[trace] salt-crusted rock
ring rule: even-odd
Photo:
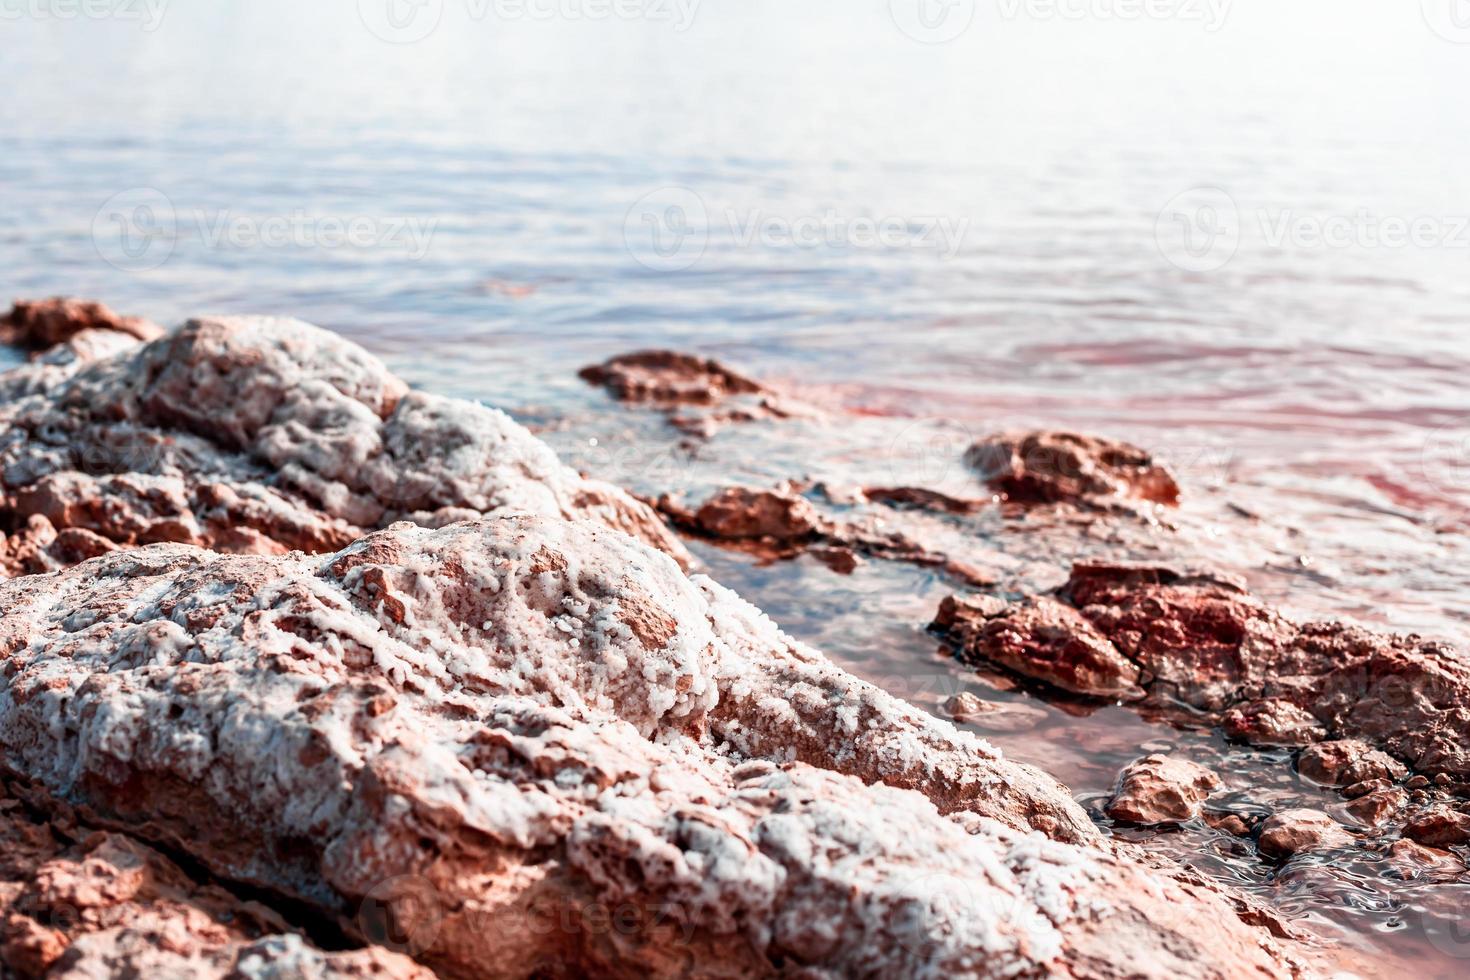
[[[157,850],[122,834],[90,831],[70,819],[60,828],[36,817],[0,783],[0,976],[71,978],[132,977],[230,977],[357,978],[376,977],[429,980],[432,974],[402,955],[374,947],[348,952],[324,952],[290,929],[279,916],[257,903],[242,901],[221,887],[199,884]]]
[[[1073,433],[1040,431],[997,434],[972,445],[964,458],[984,482],[1011,500],[1022,502],[1105,504],[1129,498],[1174,506],[1178,502],[1179,488],[1172,475],[1145,451],[1125,443]]]
[[[1076,693],[1115,698],[1135,682],[1148,693],[1140,704],[1160,713],[1186,704],[1191,723],[1204,718],[1222,722],[1230,736],[1280,745],[1329,737],[1358,739],[1422,773],[1470,782],[1470,663],[1447,645],[1415,636],[1386,635],[1338,623],[1295,624],[1250,596],[1238,583],[1218,575],[1142,564],[1092,562],[1076,564],[1069,582],[1055,594],[1006,603],[994,599],[952,598],[943,603],[936,625],[948,634],[959,656],[988,660]],[[1392,760],[1376,753],[1355,761],[1341,759],[1342,778],[1359,779],[1402,771]],[[1326,762],[1332,749],[1310,756]]]
[[[1303,851],[1346,848],[1353,845],[1354,837],[1324,812],[1308,809],[1292,809],[1273,814],[1263,823],[1258,840],[1259,849],[1263,854],[1278,858],[1286,858]]]
[[[1209,769],[1187,760],[1156,754],[1134,761],[1120,773],[1117,787],[1105,810],[1110,818],[1137,824],[1153,825],[1185,822],[1199,817],[1205,800],[1222,785],[1219,777]]]
[[[842,673],[710,580],[686,577],[667,555],[594,523],[524,515],[430,529],[401,523],[329,556],[222,555],[175,543],[117,551],[54,574],[0,581],[0,749],[8,766],[88,817],[187,854],[218,877],[257,886],[454,976],[995,976],[1050,972],[1080,976],[1292,974],[1307,969],[1299,947],[1245,923],[1217,888],[1146,867],[1101,841],[1061,787],[970,737]],[[260,951],[261,968],[302,950]],[[50,936],[20,937],[44,956]]]
[[[475,516],[521,513],[589,520],[628,532],[684,560],[684,548],[651,509],[608,484],[582,478],[558,461],[550,449],[500,411],[407,390],[378,360],[344,339],[295,320],[245,317],[193,321],[157,341],[102,358],[77,354],[49,374],[33,365],[0,377],[12,398],[0,403],[0,524],[18,527],[39,514],[57,530],[80,528],[125,546],[173,540],[236,553],[279,554],[292,549],[323,552],[342,548],[367,530],[405,519],[433,527]]]
[[[1303,750],[1298,760],[1298,771],[1307,778],[1324,785],[1342,787],[1370,780],[1385,779],[1400,779],[1407,774],[1406,766],[1358,739],[1345,739],[1318,743]]]
[[[42,300],[16,300],[8,314],[0,318],[0,343],[37,348],[47,348],[70,341],[86,331],[113,331],[140,341],[152,340],[164,333],[160,327],[140,317],[120,316],[101,303],[65,297],[55,297]]]

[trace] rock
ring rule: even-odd
[[[1179,488],[1172,475],[1146,452],[1128,444],[1096,437],[1062,432],[1038,431],[1006,433],[992,436],[971,446],[965,456],[966,463],[991,487],[1013,501],[1032,503],[1076,503],[1097,505],[1130,498],[1173,506],[1178,503]]]
[[[1251,835],[1251,826],[1241,815],[1228,813],[1212,813],[1204,810],[1203,818],[1208,826],[1232,835],[1242,837]]]
[[[1295,747],[1309,744],[1326,736],[1326,731],[1309,712],[1289,701],[1273,698],[1233,705],[1222,716],[1222,728],[1228,737],[1263,747],[1278,746]]]
[[[292,976],[311,978],[398,978],[402,980],[430,980],[431,974],[404,956],[378,947],[328,952],[316,948],[274,913],[255,903],[242,901],[221,887],[200,884],[157,850],[123,834],[88,830],[69,819],[64,829],[33,816],[0,784],[0,975],[26,977],[184,977],[222,978],[242,975],[236,971],[253,960],[291,964]]]
[[[1346,739],[1318,743],[1305,749],[1298,758],[1298,771],[1305,777],[1323,785],[1339,787],[1370,780],[1403,778],[1408,770],[1402,763],[1356,739]]]
[[[968,735],[849,676],[781,633],[756,610],[704,577],[688,578],[668,555],[594,522],[522,514],[431,529],[399,523],[331,555],[226,555],[174,543],[120,550],[53,574],[0,581],[0,746],[8,765],[49,794],[127,834],[167,844],[213,875],[293,900],[302,913],[344,925],[353,940],[381,939],[444,975],[487,977],[571,976],[919,975],[1116,974],[1136,972],[1142,950],[1157,971],[1231,976],[1309,973],[1309,949],[1242,920],[1222,890],[1145,864],[1102,839],[1062,787]],[[256,965],[305,957],[302,941],[276,936],[239,953]],[[144,946],[118,938],[107,946],[135,956]]]
[[[1404,829],[1405,836],[1420,844],[1437,847],[1446,847],[1470,843],[1470,814],[1442,804],[1430,807],[1416,814],[1409,820]]]
[[[1380,779],[1367,780],[1351,784],[1342,790],[1343,795],[1351,800],[1379,791],[1390,789],[1393,785],[1389,780],[1380,778]]]
[[[16,300],[10,311],[0,321],[0,343],[37,348],[47,348],[70,342],[86,331],[111,331],[142,341],[152,340],[162,335],[162,328],[140,317],[120,316],[101,303],[65,297],[54,297],[42,300]]]
[[[984,598],[978,600],[952,596],[943,601],[934,625],[959,643],[961,659],[990,661],[1068,692],[1107,699],[1141,698],[1140,670],[1072,608],[1055,599],[1043,596],[1025,599],[1008,605]]]
[[[1407,804],[1408,796],[1404,790],[1396,788],[1378,790],[1355,798],[1346,805],[1346,810],[1366,827],[1373,829],[1380,827],[1386,823]]]
[[[693,516],[694,524],[705,534],[726,540],[765,539],[778,544],[808,540],[822,532],[824,522],[813,506],[791,488],[781,488],[776,491],[756,491],[740,487],[732,487],[721,491],[701,506]]]
[[[578,375],[588,383],[606,388],[615,399],[624,402],[649,405],[667,413],[671,424],[690,435],[706,439],[726,424],[761,420],[816,416],[816,412],[755,380],[734,371],[714,360],[667,350],[647,350],[619,356],[600,364],[584,368]],[[681,413],[676,410],[692,408],[699,411]]]
[[[1187,760],[1154,754],[1135,761],[1122,771],[1112,798],[1105,808],[1106,815],[1115,820],[1144,825],[1182,823],[1200,817],[1203,802],[1222,785],[1219,777],[1209,769]]]
[[[900,508],[909,507],[950,514],[967,515],[991,506],[992,501],[957,498],[932,489],[917,487],[863,487],[861,493],[864,499]]]
[[[1075,565],[1068,583],[1053,595],[1022,599],[979,615],[957,612],[964,604],[946,599],[936,623],[962,658],[990,659],[1022,674],[1086,694],[1094,677],[1102,691],[1130,681],[1145,691],[1138,704],[1155,714],[1222,723],[1230,736],[1275,745],[1324,736],[1358,739],[1443,784],[1470,781],[1470,716],[1462,707],[1470,701],[1470,663],[1449,645],[1412,636],[1388,635],[1338,623],[1295,624],[1255,599],[1231,578],[1194,570],[1127,562],[1086,562]],[[1382,754],[1364,760],[1362,774],[1349,765],[1340,778],[1400,770]],[[1074,660],[1090,667],[1078,684],[1063,676],[1060,684],[1046,677]]]
[[[1007,733],[1017,733],[1030,730],[1047,720],[1047,713],[1039,708],[1021,703],[985,701],[970,692],[962,692],[949,699],[944,706],[945,713],[957,722],[972,725],[992,731]]]
[[[1398,876],[1407,880],[1417,879],[1427,873],[1442,875],[1459,875],[1467,871],[1464,863],[1451,852],[1423,846],[1409,840],[1397,840],[1388,849],[1388,861]]]
[[[1333,820],[1328,814],[1313,809],[1292,809],[1273,814],[1263,823],[1257,844],[1262,854],[1277,858],[1286,858],[1304,851],[1347,848],[1354,845],[1354,837]]]
[[[517,513],[590,520],[634,535],[686,562],[685,549],[653,510],[611,485],[583,478],[559,462],[550,449],[498,410],[410,391],[376,359],[342,338],[294,320],[248,317],[196,320],[150,344],[129,346],[96,360],[78,353],[56,365],[28,366],[0,377],[0,388],[17,396],[0,402],[0,525],[18,526],[42,516],[59,532],[77,528],[122,547],[169,540],[244,554],[280,554],[295,549],[321,553],[340,549],[369,530],[403,519],[434,527],[471,517]]]

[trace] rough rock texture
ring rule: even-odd
[[[839,572],[852,572],[858,554],[937,569],[958,582],[977,587],[995,584],[995,573],[970,563],[960,561],[902,533],[886,529],[878,518],[839,520],[825,517],[803,494],[805,486],[786,481],[769,491],[738,486],[724,488],[693,510],[668,494],[658,499],[657,508],[685,533],[750,553],[768,561],[788,559],[801,554],[810,554]]]
[[[648,350],[617,356],[599,365],[586,367],[578,374],[589,383],[604,387],[619,401],[652,406],[668,414],[671,424],[690,435],[709,437],[724,424],[811,415],[815,412],[755,380],[734,371],[714,360],[667,350]]]
[[[1132,762],[1120,775],[1117,787],[1105,810],[1108,816],[1116,820],[1145,825],[1182,823],[1199,817],[1205,800],[1222,785],[1219,777],[1209,769],[1187,760],[1154,754]]]
[[[1063,432],[1039,431],[1002,433],[977,442],[966,451],[965,460],[992,489],[1017,502],[1062,503],[1098,505],[1131,499],[1176,506],[1180,490],[1172,475],[1143,450],[1128,444],[1096,437]]]
[[[0,568],[33,572],[65,563],[47,546],[10,541],[16,533],[50,534],[31,520],[41,517],[58,533],[77,528],[121,546],[180,541],[235,553],[280,554],[295,549],[324,553],[344,546],[371,529],[403,519],[434,527],[477,516],[521,513],[589,520],[633,534],[685,561],[684,548],[652,510],[611,485],[582,478],[559,462],[550,449],[499,411],[407,390],[377,359],[341,338],[298,321],[273,318],[229,318],[192,321],[162,339],[95,359],[96,350],[59,350],[56,358],[0,375],[0,437]],[[101,547],[91,540],[64,547]]]
[[[0,321],[0,343],[42,349],[69,342],[87,331],[113,331],[141,341],[151,340],[163,334],[162,328],[143,318],[118,315],[101,303],[70,298],[55,297],[42,300],[16,300],[10,311]]]
[[[0,976],[59,978],[162,977],[354,978],[381,977],[429,980],[433,975],[404,956],[376,947],[344,952],[324,952],[288,928],[280,916],[257,902],[244,900],[216,885],[199,883],[159,851],[125,835],[88,829],[63,810],[60,824],[41,819],[0,782]]]
[[[1061,786],[846,674],[778,632],[759,612],[705,578],[687,578],[667,555],[593,523],[521,515],[431,529],[401,523],[329,556],[222,555],[174,543],[116,551],[55,574],[0,581],[0,748],[7,765],[90,820],[188,855],[215,875],[287,897],[358,934],[404,950],[448,977],[995,976],[1047,972],[1075,976],[1285,976],[1307,970],[1294,945],[1242,920],[1221,891],[1180,871],[1151,870],[1102,842]],[[17,941],[44,956],[54,937],[41,933]]]
[[[1270,745],[1332,737],[1361,739],[1425,774],[1470,782],[1470,663],[1449,646],[1412,636],[1386,635],[1338,623],[1294,624],[1252,598],[1239,584],[1221,576],[1144,564],[1079,562],[1059,593],[1010,603],[986,597],[946,599],[936,622],[964,657],[994,661],[1017,672],[1076,693],[1108,698],[1129,697],[1135,684],[1147,692],[1143,707],[1193,723],[1223,723],[1229,735]],[[1344,767],[1345,778],[1371,778],[1367,773],[1397,773],[1392,761],[1374,754]],[[1327,760],[1330,749],[1310,758]]]
[[[1406,767],[1397,760],[1357,739],[1345,739],[1318,743],[1303,750],[1298,760],[1298,771],[1305,777],[1323,785],[1343,787],[1371,780],[1385,779],[1397,780],[1407,775]]]
[[[1470,843],[1470,814],[1450,805],[1442,804],[1429,807],[1410,819],[1404,829],[1404,835],[1420,844],[1437,847],[1446,847]]]
[[[1307,809],[1292,809],[1273,814],[1263,823],[1258,840],[1259,849],[1265,855],[1278,858],[1286,858],[1304,851],[1346,848],[1354,845],[1354,837],[1322,811]]]

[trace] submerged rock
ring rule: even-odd
[[[1428,808],[1415,815],[1409,820],[1404,829],[1405,836],[1420,844],[1437,847],[1455,846],[1470,843],[1470,814],[1448,804],[1440,804]]]
[[[184,852],[215,875],[270,891],[452,976],[527,977],[540,973],[631,977],[829,974],[990,976],[1050,972],[1100,976],[1139,970],[1225,977],[1306,971],[1305,949],[1245,923],[1218,889],[1144,865],[1102,840],[1058,784],[828,664],[708,578],[687,578],[667,555],[597,524],[526,515],[428,529],[401,523],[328,556],[222,555],[175,543],[118,551],[56,573],[0,582],[0,745],[10,767],[109,825]]]
[[[973,725],[992,732],[1016,733],[1031,730],[1047,720],[1047,714],[1042,709],[1021,703],[986,701],[967,691],[949,698],[944,705],[945,713],[958,723]]]
[[[997,434],[972,445],[964,459],[985,483],[1012,501],[1035,503],[1068,503],[1096,505],[1131,499],[1174,506],[1178,502],[1179,488],[1171,473],[1143,450],[1123,442],[1065,432],[1039,431]]]
[[[1204,801],[1222,785],[1219,777],[1209,769],[1187,760],[1154,754],[1132,762],[1120,775],[1117,788],[1105,809],[1108,816],[1114,819],[1142,825],[1181,823],[1200,817]]]
[[[1323,785],[1342,787],[1372,780],[1403,778],[1407,773],[1406,767],[1400,762],[1357,739],[1346,739],[1318,743],[1305,749],[1298,760],[1298,771],[1305,777]]]
[[[62,367],[28,366],[3,377],[16,397],[0,403],[0,525],[18,529],[39,515],[57,531],[81,529],[122,547],[168,541],[245,554],[280,554],[295,549],[322,553],[341,548],[371,529],[405,519],[433,527],[477,516],[517,513],[590,520],[634,535],[684,561],[688,554],[654,511],[610,484],[583,478],[559,462],[550,449],[500,411],[409,390],[374,357],[334,335],[293,319],[248,317],[196,320],[157,341],[97,357],[74,356]],[[9,569],[35,571],[37,559],[10,559]]]
[[[1394,758],[1425,775],[1470,781],[1470,665],[1448,645],[1414,636],[1387,635],[1338,623],[1294,624],[1251,596],[1232,579],[1209,573],[1144,564],[1090,562],[1075,565],[1069,582],[1054,595],[1004,602],[953,597],[944,601],[935,625],[949,637],[960,657],[995,662],[1019,673],[1075,693],[1115,699],[1136,683],[1147,694],[1138,704],[1189,721],[1222,723],[1230,736],[1266,744],[1292,744],[1325,738],[1356,739],[1381,751],[1354,757],[1352,749],[1321,749],[1307,756],[1307,772],[1336,782],[1402,773]]]
[[[1327,814],[1320,811],[1308,809],[1292,809],[1273,814],[1262,825],[1258,841],[1260,851],[1269,857],[1286,858],[1304,851],[1345,848],[1353,846],[1355,838]]]

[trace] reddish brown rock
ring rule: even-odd
[[[1399,877],[1410,880],[1419,878],[1427,874],[1451,876],[1458,876],[1466,871],[1465,864],[1451,852],[1435,848],[1426,847],[1409,840],[1397,840],[1388,849],[1388,861]]]
[[[1430,807],[1414,815],[1404,827],[1404,835],[1419,844],[1436,847],[1447,847],[1470,843],[1470,815],[1446,803]]]
[[[648,350],[617,356],[601,364],[584,368],[578,375],[590,384],[604,387],[618,401],[649,405],[668,414],[672,425],[693,436],[708,437],[725,424],[814,415],[814,411],[755,380],[734,371],[714,360],[667,350]]]
[[[704,534],[727,540],[764,540],[774,544],[787,544],[809,540],[824,531],[825,523],[814,507],[791,488],[781,488],[774,492],[732,487],[721,491],[700,506],[693,516],[693,524]]]
[[[385,941],[445,975],[653,977],[777,975],[1114,975],[1150,971],[1224,977],[1310,971],[1307,949],[1269,933],[1219,889],[1145,863],[1101,839],[1062,787],[967,735],[843,673],[707,578],[687,578],[668,556],[594,523],[522,515],[430,530],[402,523],[329,556],[220,555],[173,543],[115,552],[54,574],[0,582],[0,747],[9,765],[95,819],[177,850],[220,879],[251,884],[364,938]],[[68,896],[142,894],[132,871],[85,878]],[[304,956],[302,942],[280,938],[251,953],[268,962]],[[150,946],[118,936],[95,955],[132,955]]]
[[[1470,664],[1448,645],[1412,636],[1387,635],[1336,623],[1295,624],[1257,601],[1232,580],[1207,573],[1144,564],[1091,562],[1076,564],[1069,582],[1055,595],[987,607],[981,615],[953,615],[965,603],[947,599],[936,625],[947,633],[959,656],[993,660],[1023,674],[1085,695],[1114,696],[1120,680],[1133,678],[1148,694],[1139,704],[1155,713],[1224,724],[1229,735],[1274,745],[1324,737],[1359,739],[1416,770],[1450,782],[1470,780]],[[1370,756],[1359,773],[1349,765],[1342,779],[1399,770],[1381,756]]]
[[[1263,823],[1258,840],[1259,851],[1270,857],[1285,858],[1304,851],[1347,848],[1353,846],[1355,838],[1324,812],[1309,809],[1292,809],[1274,814]]]
[[[1072,608],[1053,598],[1042,596],[1010,604],[984,597],[948,598],[942,603],[934,625],[958,643],[963,658],[992,662],[1069,692],[1108,699],[1141,698],[1140,670]]]
[[[182,977],[221,978],[248,975],[250,964],[290,964],[293,976],[308,978],[357,978],[376,977],[429,980],[431,974],[403,956],[380,948],[324,952],[290,928],[280,916],[257,903],[243,901],[221,887],[197,882],[157,850],[127,836],[80,827],[64,807],[60,826],[39,818],[0,784],[0,975],[24,977]]]
[[[120,316],[101,303],[65,297],[54,297],[41,300],[16,300],[10,311],[0,321],[0,343],[43,349],[71,341],[86,331],[113,331],[141,341],[153,340],[163,334],[162,328],[140,317]]]
[[[1395,788],[1377,790],[1354,798],[1346,806],[1347,811],[1367,828],[1377,828],[1383,826],[1406,805],[1408,797],[1404,790]]]
[[[1178,501],[1179,489],[1172,475],[1146,452],[1128,444],[1096,437],[1062,432],[1041,431],[997,434],[974,444],[964,458],[984,482],[1009,499],[1020,502],[1102,504],[1131,499],[1174,506]]]
[[[1298,771],[1305,777],[1323,785],[1342,787],[1370,780],[1397,780],[1407,775],[1407,769],[1402,763],[1356,739],[1320,742],[1305,749],[1298,758]]]
[[[1133,762],[1120,774],[1117,787],[1105,810],[1108,816],[1115,820],[1144,825],[1183,823],[1200,817],[1204,801],[1222,785],[1219,777],[1209,769],[1187,760],[1154,754]]]
[[[341,548],[370,529],[405,519],[433,527],[476,516],[523,513],[589,520],[632,534],[686,561],[685,549],[653,510],[611,485],[583,478],[559,462],[550,449],[499,411],[407,390],[377,359],[341,338],[298,321],[269,318],[198,319],[154,342],[99,357],[74,352],[58,364],[29,365],[0,377],[0,390],[15,396],[0,402],[0,527],[23,529],[33,517],[44,517],[55,530],[79,529],[126,547],[169,540],[244,554],[280,554],[295,549],[324,553]],[[86,547],[73,537],[65,548]]]

